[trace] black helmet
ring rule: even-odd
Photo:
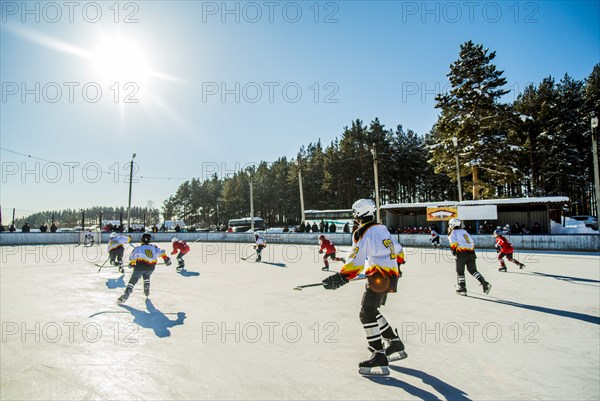
[[[141,242],[144,244],[148,244],[152,238],[150,234],[148,233],[143,233],[141,237]]]

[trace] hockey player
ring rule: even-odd
[[[330,258],[334,261],[340,261],[345,263],[345,259],[336,257],[336,249],[333,243],[327,239],[324,235],[319,235],[319,241],[320,245],[319,254],[323,254],[324,251],[326,253],[323,257],[324,266],[322,268],[323,271],[329,271],[329,265],[328,258]]]
[[[111,232],[108,244],[108,249],[110,261],[110,264],[119,267],[119,272],[124,273],[123,264],[123,257],[125,244],[129,243],[131,239],[121,234],[117,234],[116,232]]]
[[[386,227],[373,221],[377,208],[371,199],[362,199],[355,202],[352,207],[353,215],[359,225],[358,229],[353,233],[353,246],[352,253],[340,272],[326,278],[323,282],[325,289],[336,289],[346,284],[350,280],[356,277],[364,270],[368,280],[363,294],[359,316],[364,328],[369,346],[372,355],[370,359],[359,363],[359,373],[366,375],[385,375],[389,374],[388,362],[406,358],[407,354],[404,350],[404,346],[397,333],[392,328],[384,316],[379,312],[379,308],[385,304],[388,293],[396,292],[398,279],[400,275],[397,258],[403,259],[403,251],[397,252],[395,248],[396,241],[392,238]],[[387,341],[388,346],[384,348],[382,338]]]
[[[502,235],[501,230],[496,229],[493,234],[495,238],[496,244],[496,249],[498,253],[497,257],[500,263],[500,267],[498,270],[501,272],[506,272],[507,268],[505,263],[503,259],[505,255],[510,263],[512,262],[519,266],[520,269],[523,269],[526,265],[513,258],[514,249],[509,241]]]
[[[480,282],[483,287],[483,291],[486,295],[490,292],[491,286],[477,270],[476,262],[475,245],[473,239],[467,231],[461,228],[461,222],[458,218],[454,218],[449,221],[449,232],[448,237],[452,254],[456,257],[457,287],[456,293],[460,295],[467,295],[465,273],[465,266],[470,274]]]
[[[440,242],[440,238],[437,227],[434,223],[430,228],[430,235],[431,233],[430,242],[431,242],[433,247],[436,248],[441,248]]]
[[[262,250],[266,247],[266,243],[265,239],[261,237],[258,233],[254,234],[255,239],[255,243],[254,248],[256,251],[257,256],[256,261],[256,262],[260,262],[261,260],[261,254]]]
[[[94,244],[94,237],[90,230],[89,230],[85,233],[84,237],[84,241],[83,246],[93,246]]]
[[[141,239],[142,245],[134,248],[129,257],[129,264],[134,269],[124,293],[118,298],[117,303],[124,303],[132,292],[134,287],[141,277],[144,281],[144,294],[149,298],[150,288],[150,276],[154,271],[158,258],[162,258],[167,266],[171,266],[171,259],[166,255],[165,251],[150,243],[151,237],[150,233],[143,233]]]
[[[178,265],[176,268],[176,272],[181,272],[184,268],[184,264],[183,256],[187,254],[190,250],[189,245],[185,241],[181,240],[174,236],[171,240],[173,247],[173,251],[172,249],[171,255],[177,254]]]

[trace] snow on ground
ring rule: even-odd
[[[1,329],[0,400],[122,400],[137,399],[168,400],[239,399],[380,400],[384,399],[465,400],[598,399],[600,370],[600,255],[520,252],[514,256],[528,265],[524,271],[509,263],[509,273],[498,273],[495,253],[479,252],[478,267],[494,288],[485,296],[473,277],[467,277],[468,297],[455,296],[453,261],[447,250],[407,249],[408,264],[404,266],[398,294],[390,295],[382,312],[401,333],[409,358],[392,364],[389,377],[365,378],[357,373],[357,362],[370,357],[358,314],[364,281],[353,282],[333,292],[317,287],[294,292],[293,286],[318,282],[331,273],[320,271],[322,265],[315,246],[268,245],[261,264],[239,259],[252,253],[252,246],[240,244],[194,243],[186,259],[187,271],[178,275],[173,267],[159,266],[152,277],[150,301],[145,301],[140,282],[124,307],[114,302],[124,289],[130,272],[123,276],[107,265],[99,272],[94,263],[103,263],[107,254],[97,255],[98,249],[67,246],[0,247],[0,311]],[[344,257],[350,248],[342,246]]]

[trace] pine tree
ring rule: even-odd
[[[500,97],[509,92],[502,87],[506,84],[506,79],[502,77],[503,71],[499,71],[493,63],[495,52],[490,52],[481,45],[476,45],[469,41],[461,46],[458,60],[450,66],[449,80],[452,88],[449,93],[436,96],[436,107],[442,110],[435,127],[435,138],[438,145],[431,149],[432,161],[438,171],[451,171],[454,160],[454,147],[451,137],[457,137],[460,156],[461,174],[468,177],[468,172],[473,186],[472,197],[477,200],[482,195],[487,197],[493,195],[493,183],[512,180],[516,171],[512,166],[513,160],[507,156],[508,129],[505,122],[510,115],[510,110],[506,106],[499,104]]]

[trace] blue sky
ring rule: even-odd
[[[423,135],[435,123],[434,91],[446,87],[449,65],[457,59],[460,45],[469,39],[497,52],[496,64],[508,81],[510,101],[529,83],[538,83],[549,74],[559,80],[565,73],[583,80],[600,60],[600,9],[598,1],[362,2],[204,2],[196,1],[78,2],[71,9],[62,2],[2,2],[0,28],[0,79],[3,88],[0,103],[0,140],[2,171],[0,202],[5,224],[13,207],[22,215],[41,210],[86,207],[95,205],[126,206],[128,197],[127,170],[132,154],[136,152],[132,204],[137,206],[160,205],[187,177],[205,178],[213,172],[222,177],[248,164],[294,156],[302,145],[319,140],[327,145],[358,117],[367,124],[376,117],[389,128],[400,124]]]

